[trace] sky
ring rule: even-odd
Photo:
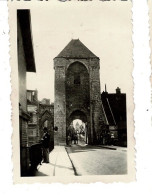
[[[94,54],[100,58],[100,73],[101,93],[104,89],[106,83],[108,93],[115,93],[115,89],[120,86],[122,93],[130,93],[132,67],[133,69],[132,60],[132,33],[131,10],[132,6],[130,1],[124,2],[114,2],[98,2],[94,3],[86,2],[81,3],[73,2],[63,3],[59,2],[47,4],[47,6],[41,4],[41,8],[38,4],[31,8],[31,23],[36,69],[36,73],[27,73],[27,89],[38,89],[38,97],[40,101],[43,98],[49,98],[53,103],[54,99],[54,75],[53,60],[68,43],[73,39],[78,39],[88,47]]]

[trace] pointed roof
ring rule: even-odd
[[[60,52],[56,58],[65,58],[63,57],[68,58],[99,58],[89,50],[79,39],[72,39],[64,49]]]

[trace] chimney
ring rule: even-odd
[[[121,94],[121,90],[118,86],[116,89],[116,94]]]

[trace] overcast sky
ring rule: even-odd
[[[116,87],[120,87],[123,93],[130,93],[130,86],[132,70],[132,39],[131,6],[132,6],[130,1],[126,2],[99,2],[97,7],[94,3],[87,2],[65,3],[58,2],[55,4],[48,4],[46,7],[41,4],[41,8],[38,5],[31,9],[31,18],[33,41],[34,50],[36,66],[36,73],[27,73],[27,89],[37,89],[39,100],[43,98],[49,98],[53,103],[54,99],[54,77],[53,58],[57,56],[62,49],[73,39],[79,38],[92,52],[100,58],[100,70],[101,92],[104,90],[104,86],[106,83],[108,92],[111,93],[115,92]]]

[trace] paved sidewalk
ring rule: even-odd
[[[75,175],[74,172],[71,162],[67,153],[64,146],[55,146],[54,150],[50,153],[49,157],[50,159],[50,163],[43,163],[42,165],[38,166],[38,171],[36,171],[35,176],[73,176]]]

